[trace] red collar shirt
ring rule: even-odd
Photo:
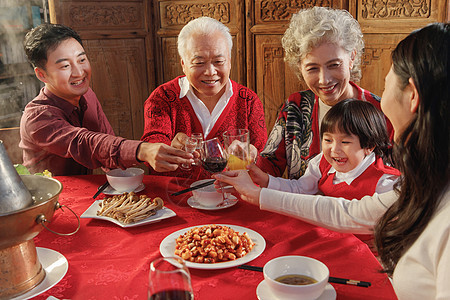
[[[101,105],[91,88],[81,98],[78,107],[55,95],[44,87],[36,98],[27,104],[21,119],[20,128],[21,141],[19,145],[23,151],[23,164],[33,173],[48,170],[54,175],[81,175],[91,173],[92,169],[102,167],[106,169],[113,168],[125,168],[137,164],[136,151],[141,142],[128,140],[114,136],[114,132],[102,109]]]

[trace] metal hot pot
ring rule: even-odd
[[[0,274],[0,299],[5,299],[19,295],[26,292],[39,284],[45,278],[45,272],[38,259],[35,245],[33,239],[43,228],[42,224],[44,220],[49,222],[53,217],[54,213],[59,207],[58,199],[59,195],[62,190],[62,185],[58,180],[35,175],[22,175],[21,178],[33,197],[34,201],[32,205],[22,209],[11,212],[0,214],[0,268],[2,272]]]
[[[51,221],[56,210],[63,207],[57,202],[62,189],[62,184],[56,179],[35,175],[18,175],[5,152],[2,142],[0,141],[0,268],[0,299],[9,299],[29,291],[40,283],[45,277],[45,270],[41,267],[33,239],[44,227],[52,232],[61,235],[71,235],[78,231],[81,224],[77,215],[78,227],[74,232],[61,234],[47,228],[46,223]]]

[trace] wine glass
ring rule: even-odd
[[[227,164],[227,155],[225,151],[218,138],[217,137],[212,139],[204,141],[202,145],[201,158],[202,167],[207,171],[213,174],[222,172],[226,168]],[[225,194],[223,190],[222,186],[220,186],[222,193],[222,198],[223,202],[217,206],[226,205],[229,203],[229,199]]]
[[[189,270],[182,259],[178,257],[164,257],[154,260],[150,265],[148,299],[151,300],[192,300],[194,299]]]

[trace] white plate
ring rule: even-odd
[[[282,300],[273,295],[270,289],[265,280],[262,280],[256,289],[256,293],[259,300]],[[336,299],[337,294],[334,288],[331,284],[328,283],[325,288],[324,292],[315,300],[332,300]]]
[[[185,262],[188,268],[202,269],[221,269],[233,267],[241,265],[249,262],[253,260],[259,256],[264,251],[266,244],[265,239],[257,232],[247,228],[234,225],[218,224],[216,225],[226,226],[231,228],[241,234],[245,232],[249,235],[254,244],[255,244],[253,248],[249,253],[242,257],[235,260],[210,264],[206,263],[197,263],[186,261]],[[169,235],[161,242],[160,247],[160,252],[163,257],[168,257],[175,256],[174,251],[175,253],[176,239],[181,235],[182,235],[192,228],[206,226],[204,225],[198,225],[179,230]]]
[[[124,193],[125,192],[119,192],[117,191],[109,185],[108,185],[102,193],[106,195],[120,195]],[[137,193],[145,189],[145,186],[142,182],[133,192]],[[100,188],[99,186],[98,190]]]
[[[46,248],[36,247],[38,257],[40,262],[46,273],[44,280],[37,286],[26,293],[11,299],[12,300],[16,300],[29,299],[38,295],[46,291],[51,288],[59,282],[65,275],[68,269],[68,261],[63,255],[56,251]]]
[[[229,195],[228,198],[230,199],[228,204],[227,205],[219,206],[212,206],[214,207],[205,206],[199,203],[193,196],[188,199],[187,202],[190,207],[203,210],[218,210],[228,208],[234,206],[238,201],[236,197],[232,195]]]
[[[113,218],[104,216],[98,216],[96,212],[100,210],[100,204],[102,200],[97,200],[92,203],[92,205],[79,217],[84,218],[90,218],[104,220],[111,222],[124,228],[144,225],[161,221],[161,220],[172,217],[176,215],[176,213],[170,209],[166,207],[156,211],[156,214],[149,217],[140,221],[133,223],[125,224]]]

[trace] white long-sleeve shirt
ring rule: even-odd
[[[425,229],[419,237],[400,259],[393,274],[393,284],[398,299],[413,300],[435,299],[439,300],[450,299],[450,185],[444,193],[439,207]],[[319,226],[341,232],[362,234],[372,233],[374,225],[390,206],[397,200],[396,191],[364,197],[360,200],[351,200],[315,195],[296,194],[263,188],[260,195],[260,209],[266,210],[297,218]]]

